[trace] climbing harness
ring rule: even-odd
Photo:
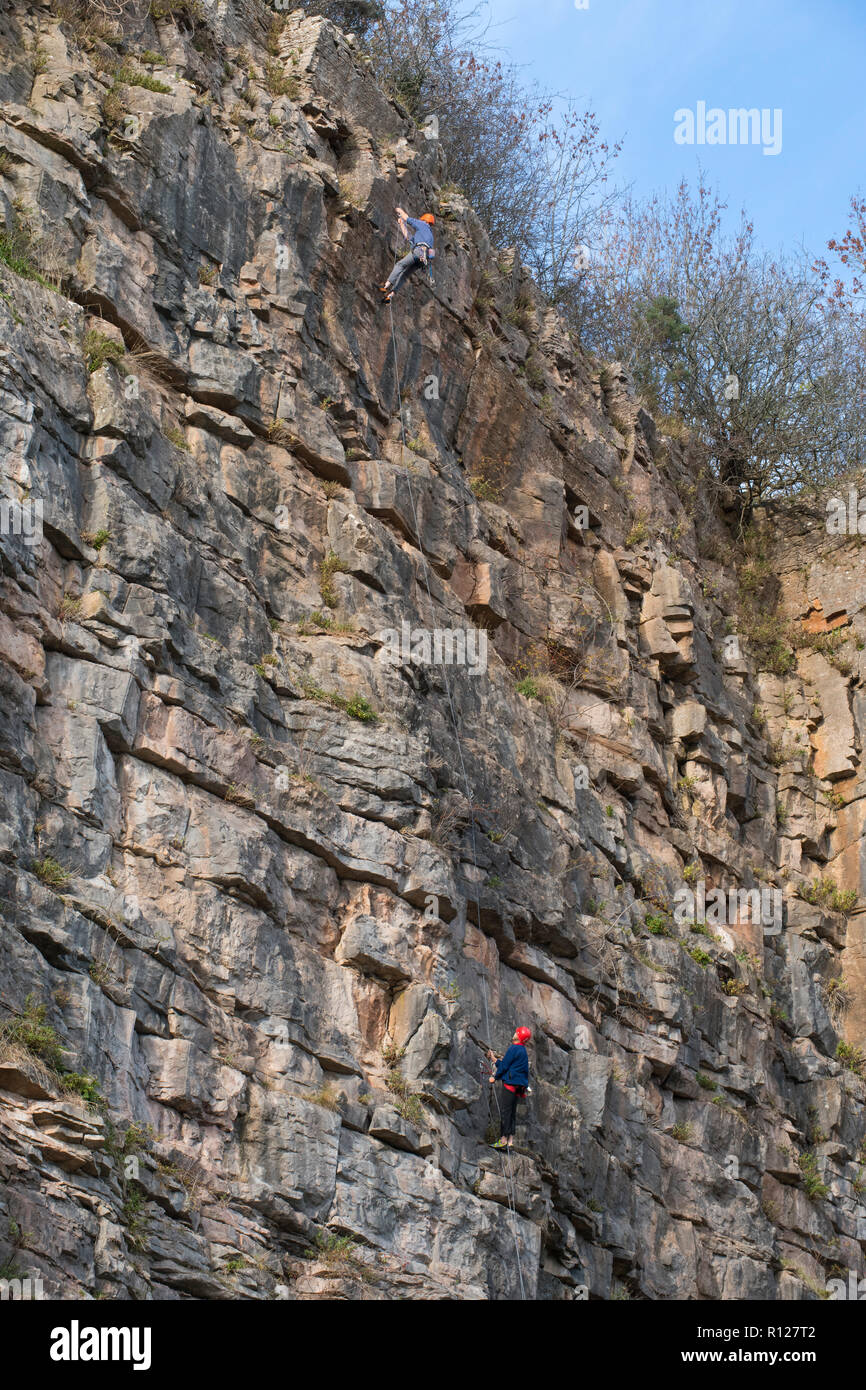
[[[446,666],[443,660],[441,670],[458,754],[463,791],[469,809],[474,883],[478,883],[478,872],[475,815],[463,753],[458,722]],[[425,587],[431,615],[435,614],[429,578],[429,567],[422,543],[412,480],[404,460],[403,471],[409,497],[414,533],[422,563]],[[525,1301],[526,1297],[516,1224],[516,1211],[513,1193],[513,1167],[511,1171],[512,1181],[510,1186],[506,1175],[503,1156],[500,1155],[510,1214],[510,1222],[515,1248],[521,1297]],[[401,439],[403,450],[407,448],[395,329],[392,304],[389,298],[390,331],[394,358],[394,369],[401,428]],[[491,1037],[488,1000],[485,973],[482,965],[481,979],[486,1037]],[[481,930],[480,895],[476,886],[473,891],[478,926]],[[494,1098],[501,1122],[501,1112],[494,1088],[487,1082],[489,1090],[494,1090]],[[488,1112],[490,1107],[488,1094]]]
[[[433,287],[434,283],[432,269],[432,261],[435,256],[435,249],[429,247],[425,244],[420,242],[412,246],[413,253],[422,267],[426,269],[430,286]]]

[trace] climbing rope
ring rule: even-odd
[[[510,1192],[509,1196],[511,1229],[514,1240],[517,1261],[518,1273],[521,1295],[521,1299],[525,1301],[526,1297],[520,1255],[520,1250],[516,1226],[516,1191],[513,1166],[513,1157],[510,1144],[506,1149],[510,1174]],[[501,1150],[499,1155],[503,1161],[503,1173],[505,1168],[503,1155]],[[508,1181],[506,1177],[506,1189],[508,1192]]]
[[[520,1245],[516,1227],[516,1187],[514,1179],[511,1151],[509,1146],[508,1150],[511,1181],[506,1171],[503,1151],[499,1149],[500,1168],[509,1208],[509,1223],[515,1247],[521,1298],[525,1301],[526,1297],[522,1269]],[[485,1066],[481,1062],[482,1084],[487,1090],[487,1105],[489,1126],[493,1124],[493,1114],[491,1106],[491,1094],[496,1107],[498,1123],[501,1132],[502,1115],[495,1087],[489,1084],[489,1071],[484,1078]]]
[[[478,929],[481,930],[481,907],[477,884],[478,881],[476,822],[461,740],[460,731],[444,659],[440,665],[458,754],[464,796],[469,807],[472,859],[474,874],[473,896],[476,910]],[[434,615],[434,603],[429,582],[429,568],[421,537],[415,496],[408,467],[403,463],[404,475],[410,502],[415,539],[422,562],[424,581],[431,616]],[[509,1221],[514,1239],[521,1298],[525,1301],[526,1295],[521,1263],[520,1247],[516,1230],[516,1206],[514,1201],[513,1170],[510,1190],[503,1160],[501,1163],[509,1206]],[[403,451],[407,447],[392,300],[388,300],[396,389]],[[486,978],[484,965],[480,971],[486,1036],[491,1036]],[[493,1093],[501,1121],[498,1099]]]
[[[456,713],[446,667],[443,660],[440,667],[449,708],[457,748],[464,795],[469,808],[472,857],[476,885],[478,872],[475,817]],[[403,470],[409,496],[416,542],[422,560],[424,580],[431,616],[435,610],[429,580],[429,569],[421,538],[414,492],[409,471],[404,462]],[[392,300],[388,300],[390,327],[394,359],[395,383],[401,427],[401,440],[403,449],[407,449],[405,425],[398,367],[398,359]],[[486,1034],[489,1039],[491,1034],[487,991],[485,975],[482,968],[481,978]],[[481,928],[480,897],[475,886],[474,896],[479,932]]]

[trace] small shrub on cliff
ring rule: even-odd
[[[777,768],[794,759],[798,752],[796,745],[783,737],[771,741],[768,745],[767,760],[772,766]]]
[[[107,1127],[106,1150],[119,1166],[123,1167],[123,1160],[149,1148],[153,1137],[153,1128],[150,1124],[144,1125],[133,1122],[119,1128],[110,1122]]]
[[[687,1123],[679,1123],[672,1126],[671,1135],[679,1142],[686,1143],[690,1142],[693,1136],[693,1130],[691,1124]]]
[[[518,328],[525,333],[529,333],[534,323],[532,311],[533,307],[531,298],[525,291],[521,291],[509,305],[504,315],[506,322]]]
[[[146,1239],[150,1218],[145,1209],[146,1198],[143,1189],[137,1185],[131,1185],[126,1194],[120,1214],[121,1218],[127,1229],[127,1235],[129,1243],[132,1249],[139,1251],[143,1249],[146,1243]]]
[[[363,722],[375,722],[378,717],[366,698],[356,694],[349,698],[342,706],[349,716]]]
[[[796,644],[799,648],[804,646],[823,655],[830,665],[846,676],[850,676],[854,669],[854,660],[844,649],[849,639],[850,633],[838,628],[828,632],[812,633],[798,631],[796,635]]]
[[[48,288],[56,288],[56,282],[53,283],[42,274],[39,263],[39,241],[27,224],[20,219],[15,226],[8,226],[0,231],[0,262],[18,276],[34,281]]]
[[[286,17],[281,17],[273,20],[270,25],[266,41],[266,48],[268,53],[275,58],[280,56],[280,51],[279,40],[286,26]]]
[[[113,338],[94,329],[85,333],[82,343],[83,352],[88,373],[92,374],[108,363],[119,366],[125,355],[125,349],[123,344],[118,342]]]
[[[390,1071],[386,1080],[387,1087],[395,1097],[398,1113],[411,1124],[418,1128],[424,1124],[424,1115],[420,1097],[413,1092],[409,1083],[396,1068]]]
[[[239,805],[244,808],[251,809],[255,807],[255,800],[247,786],[231,782],[228,786],[225,795],[225,800],[230,803]]]
[[[95,532],[81,532],[81,539],[89,546],[99,552],[107,543],[110,539],[110,532],[105,528],[100,528]]]
[[[800,1266],[789,1260],[781,1260],[781,1269],[788,1272],[797,1279],[812,1293],[819,1299],[828,1301],[832,1296],[831,1290],[820,1284],[813,1278]],[[831,1266],[828,1272],[832,1274],[836,1266]]]
[[[246,121],[252,122],[255,118],[245,111],[242,103],[238,101],[233,104],[229,112],[229,118],[234,125],[239,126]],[[277,422],[273,421],[268,433],[270,438],[270,430],[274,428]]]
[[[801,1169],[803,1185],[810,1199],[822,1199],[828,1196],[830,1191],[829,1187],[823,1183],[816,1156],[812,1151],[806,1151],[798,1157],[798,1165]]]
[[[110,132],[120,125],[126,112],[125,95],[125,90],[122,84],[114,82],[102,98],[101,107],[102,122],[106,129]]]
[[[624,543],[627,549],[634,548],[643,543],[647,539],[649,532],[647,514],[642,512],[635,519],[625,539]]]
[[[642,898],[666,915],[670,915],[672,908],[671,899],[664,873],[655,863],[644,863],[640,868],[634,879],[635,892],[640,894]]]
[[[479,501],[498,501],[502,491],[481,474],[469,479],[469,485],[472,492]]]
[[[333,576],[337,573],[347,572],[347,568],[334,551],[329,551],[320,564],[320,591],[323,602],[329,607],[336,607],[339,601],[339,597],[333,583]]]
[[[53,889],[58,890],[64,886],[70,877],[69,872],[56,860],[50,856],[32,861],[32,870],[42,883]]]
[[[546,377],[542,366],[534,350],[531,350],[526,359],[525,372],[527,381],[531,387],[537,390],[541,390],[546,384]]]
[[[745,949],[740,949],[735,952],[735,959],[740,963],[745,965],[757,975],[760,981],[762,962],[758,955]]]
[[[97,1078],[87,1073],[67,1072],[63,1074],[62,1083],[64,1091],[72,1095],[78,1096],[90,1105],[97,1106],[104,1101]]]
[[[860,1077],[866,1079],[866,1054],[858,1047],[841,1041],[837,1044],[836,1059],[841,1062],[843,1066],[850,1070]]]
[[[629,1301],[633,1298],[631,1292],[626,1285],[613,1280],[611,1286],[610,1301]]]
[[[115,75],[115,79],[118,83],[141,87],[150,91],[166,94],[170,94],[173,89],[167,84],[149,74],[136,69],[124,66],[118,69]]]
[[[330,1265],[355,1264],[356,1243],[348,1236],[340,1236],[336,1233],[321,1230],[316,1233],[315,1242],[316,1249],[308,1248],[303,1252],[306,1258],[323,1260]]]
[[[267,429],[268,440],[272,443],[289,447],[295,442],[296,437],[290,429],[287,421],[280,417],[275,416],[270,422]]]
[[[292,100],[297,100],[300,90],[299,79],[293,74],[286,74],[281,62],[273,59],[265,63],[265,84],[270,94],[274,96],[287,96]]]
[[[468,485],[478,501],[499,503],[502,497],[506,475],[510,465],[510,460],[495,460],[485,457],[471,472],[468,479]]]
[[[309,1096],[309,1100],[313,1103],[333,1112],[339,1112],[340,1107],[338,1095],[327,1085],[322,1085],[318,1090]]]
[[[34,77],[38,76],[46,71],[49,65],[49,60],[47,52],[42,48],[38,46],[33,51],[30,60],[30,65],[31,71]]]
[[[830,877],[818,877],[807,885],[801,885],[798,891],[800,897],[809,904],[839,912],[851,912],[856,905],[858,896],[856,890],[840,890]]]
[[[25,999],[24,1008],[19,1017],[4,1024],[0,1030],[0,1043],[18,1046],[56,1072],[62,1069],[63,1050],[54,1027],[46,1022],[46,1005],[36,1004],[33,995],[29,994]]]
[[[304,693],[306,698],[320,701],[343,711],[351,717],[363,722],[377,722],[378,716],[366,698],[356,693],[348,697],[344,697],[337,692],[329,691],[317,685],[313,682],[307,681],[304,685]]]
[[[88,974],[93,981],[101,987],[112,980],[114,976],[113,970],[109,962],[105,960],[96,960],[91,962],[88,968]]]
[[[163,430],[164,437],[175,447],[183,452],[190,453],[191,449],[181,429],[176,426],[171,426]]]
[[[723,992],[727,995],[733,997],[738,997],[747,991],[748,986],[746,982],[734,979],[728,979],[722,986]]]
[[[826,1008],[834,1024],[839,1023],[851,1007],[854,1000],[854,993],[845,978],[841,976],[829,979],[822,988],[822,993]]]
[[[420,1129],[425,1121],[421,1102],[418,1096],[412,1095],[400,1101],[397,1108],[401,1116],[415,1127]]]
[[[149,8],[150,17],[155,21],[169,19],[176,24],[180,21],[188,27],[193,28],[205,18],[206,13],[202,0],[151,0]]]

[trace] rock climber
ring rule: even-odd
[[[419,218],[410,217],[404,209],[398,206],[395,210],[401,234],[411,241],[411,248],[408,254],[396,263],[387,281],[379,287],[383,297],[383,303],[389,302],[406,277],[418,268],[428,267],[435,254],[432,226],[436,223],[433,214],[425,213]]]
[[[488,1051],[489,1060],[497,1065],[489,1079],[491,1085],[500,1079],[503,1087],[503,1102],[500,1108],[501,1132],[499,1140],[491,1146],[497,1149],[512,1148],[516,1121],[517,1100],[524,1098],[528,1092],[529,1068],[526,1044],[533,1037],[529,1028],[522,1026],[516,1029],[511,1042],[504,1055],[498,1062],[492,1050]]]

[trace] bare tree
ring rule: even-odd
[[[594,113],[580,110],[570,101],[557,116],[552,101],[545,102],[534,114],[531,131],[536,147],[535,157],[531,162],[531,187],[533,196],[528,210],[525,257],[541,287],[553,301],[559,299],[566,287],[574,282],[583,268],[582,256],[597,239],[604,221],[621,196],[610,183],[611,167],[621,150],[621,142],[611,145],[602,140]]]
[[[866,200],[851,196],[850,205],[850,214],[852,222],[841,239],[831,239],[828,244],[828,250],[833,253],[837,264],[835,276],[825,258],[818,258],[815,268],[830,299],[852,305],[857,301],[861,301],[866,293]]]
[[[756,250],[753,226],[743,214],[733,232],[723,230],[724,203],[702,184],[694,195],[684,182],[670,201],[656,197],[641,205],[631,200],[605,220],[601,241],[584,278],[584,294],[566,305],[583,342],[605,358],[624,361],[652,409],[682,417],[710,461],[719,480],[737,488],[745,510],[758,500],[821,482],[863,460],[862,357],[850,304],[829,301],[821,277],[803,256],[782,259],[765,256]]]

